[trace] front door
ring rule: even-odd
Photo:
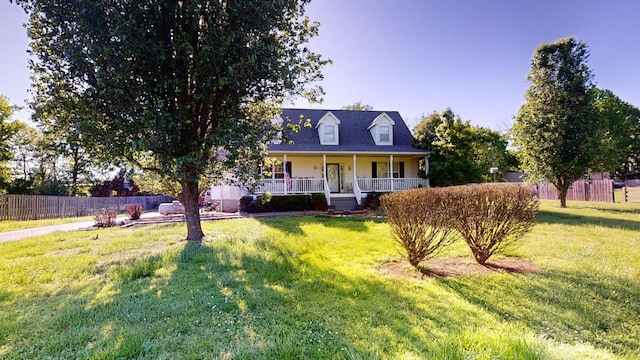
[[[330,192],[335,193],[340,193],[340,168],[339,164],[327,164],[326,167],[327,167],[326,171],[328,184],[329,186]]]

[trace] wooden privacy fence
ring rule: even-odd
[[[623,188],[623,201],[628,202],[640,202],[640,187],[630,187],[626,186],[624,187]]]
[[[610,202],[614,202],[613,181],[611,180],[596,180],[588,181],[580,180],[573,183],[567,194],[567,200],[572,201],[587,201]],[[559,199],[559,192],[554,185],[546,183],[541,183],[536,185],[537,189],[538,199],[555,200]]]
[[[71,197],[51,196],[29,195],[0,195],[0,220],[33,220],[85,216],[93,214],[100,209],[114,210],[118,212],[124,211],[125,204],[140,204],[144,210],[155,210],[161,202],[170,202],[174,199],[165,195],[147,196],[117,197]]]

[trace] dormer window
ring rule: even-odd
[[[324,136],[323,143],[334,143],[335,141],[335,125],[329,124],[325,124],[323,125],[324,131],[323,130]]]
[[[382,113],[374,119],[368,128],[374,141],[376,145],[393,145],[393,127],[395,123],[386,113]]]
[[[321,145],[339,145],[339,128],[340,120],[334,115],[330,112],[327,112],[318,122],[316,126]]]
[[[383,143],[390,142],[390,127],[387,125],[380,125],[378,129],[379,141],[379,142]]]

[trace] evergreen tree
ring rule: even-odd
[[[525,93],[525,102],[521,107],[516,117],[512,132],[524,170],[529,174],[531,180],[547,180],[559,190],[561,206],[566,207],[567,192],[574,181],[584,176],[595,163],[600,149],[600,141],[599,137],[601,126],[594,105],[592,74],[587,65],[588,53],[586,44],[570,37],[551,44],[542,44],[536,49],[531,64],[531,69],[527,78],[531,85]]]

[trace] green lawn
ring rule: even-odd
[[[569,203],[570,209],[560,209],[555,202],[543,202],[537,224],[521,246],[511,253],[535,263],[543,270],[537,274],[521,275],[498,272],[489,275],[418,280],[390,278],[379,274],[378,264],[400,258],[384,220],[317,217],[289,217],[216,221],[203,223],[208,237],[203,245],[179,241],[186,232],[183,224],[165,224],[134,228],[70,232],[0,244],[0,359],[21,359],[379,359],[637,359],[640,352],[640,204]],[[472,255],[460,244],[440,256]]]

